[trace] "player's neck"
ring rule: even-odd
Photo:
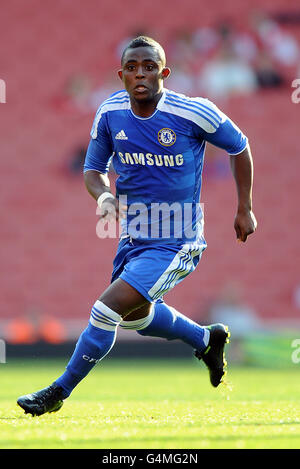
[[[131,97],[131,107],[132,111],[136,116],[144,118],[151,117],[152,115],[155,111],[158,103],[161,98],[163,91],[159,93],[153,98],[151,100],[139,101]]]

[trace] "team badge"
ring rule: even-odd
[[[159,143],[165,146],[171,146],[175,143],[176,139],[176,135],[174,131],[168,128],[162,128],[158,133],[158,139]]]

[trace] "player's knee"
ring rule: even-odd
[[[142,307],[145,305],[146,299],[133,287],[121,279],[119,278],[113,282],[100,297],[99,300],[112,310],[119,314],[123,319],[129,314]]]

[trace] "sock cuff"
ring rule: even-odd
[[[149,315],[143,318],[131,321],[127,321],[123,320],[120,324],[121,329],[136,330],[140,330],[145,328],[151,323],[154,316],[154,308],[152,304],[152,306]]]
[[[90,323],[94,326],[102,329],[110,331],[114,331],[118,325],[122,321],[122,317],[99,300],[97,300],[92,308],[90,319]]]

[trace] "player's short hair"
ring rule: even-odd
[[[126,53],[128,49],[132,49],[142,47],[150,47],[155,48],[163,64],[164,67],[166,63],[166,59],[165,52],[162,46],[156,41],[152,38],[147,36],[139,36],[131,40],[124,50],[121,57],[121,64],[123,64],[124,58]]]

